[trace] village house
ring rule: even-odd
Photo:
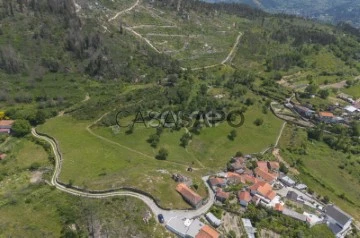
[[[318,115],[318,119],[323,122],[328,123],[338,123],[344,120],[340,117],[336,117],[333,113],[329,112],[319,112]]]
[[[273,173],[269,173],[267,167],[265,168],[267,169],[260,168],[262,167],[256,167],[254,171],[257,179],[262,180],[271,184],[273,184],[277,179],[277,174]]]
[[[262,181],[260,181],[248,188],[250,190],[250,194],[254,196],[255,195],[259,195],[259,196],[265,203],[269,203],[271,201],[275,198],[276,194],[272,189],[271,185],[269,183]]]
[[[250,219],[242,218],[242,222],[246,232],[248,238],[255,238],[256,228],[253,227],[251,223]]]
[[[220,202],[223,203],[229,198],[230,194],[229,192],[224,192],[221,188],[217,188],[215,195],[215,199]]]
[[[202,201],[203,201],[202,197],[189,188],[186,184],[182,183],[181,183],[177,185],[176,189],[182,196],[186,202],[187,202],[193,207],[197,209],[198,208],[202,205]]]
[[[205,215],[206,218],[213,227],[218,227],[222,224],[221,220],[216,217],[215,216],[215,215],[210,212],[209,212],[206,214]]]
[[[244,190],[240,191],[237,194],[238,199],[241,206],[246,207],[247,207],[249,203],[252,199],[252,198],[249,192]]]
[[[226,177],[228,184],[238,184],[242,182],[242,178],[241,175],[238,174],[233,172],[227,172]]]
[[[13,120],[0,120],[0,133],[5,133],[10,134],[11,130],[12,127],[15,121]]]
[[[246,159],[242,157],[236,157],[231,160],[231,165],[230,163],[229,169],[232,171],[240,170],[241,169],[245,169],[246,167]]]
[[[279,172],[280,166],[279,162],[274,161],[270,161],[269,160],[268,165],[269,170],[270,170],[274,172]]]
[[[314,114],[316,112],[306,107],[299,105],[294,105],[294,107],[293,107],[296,112],[302,116],[306,118],[311,118]]]
[[[215,177],[213,177],[209,179],[208,182],[211,187],[215,192],[216,188],[217,187],[222,187],[222,188],[226,186],[227,183],[225,179],[223,178]]]
[[[349,231],[352,220],[351,216],[344,212],[339,208],[333,205],[329,205],[324,208],[328,227],[330,228],[337,238],[341,238],[345,237],[346,233]]]
[[[280,181],[287,186],[290,187],[294,186],[296,183],[296,182],[289,177],[288,176],[284,176],[280,178]]]
[[[284,210],[284,206],[280,203],[276,203],[274,209],[275,210],[281,212]]]
[[[203,226],[199,232],[195,237],[196,238],[219,238],[220,236],[220,234],[214,229],[207,225]]]

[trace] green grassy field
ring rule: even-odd
[[[146,205],[139,200],[125,197],[104,199],[100,200],[84,199],[63,193],[42,182],[38,183],[31,183],[30,179],[35,175],[33,174],[40,172],[43,179],[49,179],[52,172],[53,167],[47,153],[41,146],[36,144],[29,139],[19,139],[11,138],[5,145],[0,147],[0,150],[8,152],[8,157],[0,163],[0,237],[62,237],[69,231],[69,227],[73,225],[79,235],[81,234],[85,236],[89,233],[87,226],[91,223],[96,224],[101,224],[102,228],[97,228],[103,233],[107,231],[109,235],[128,237],[136,235],[140,237],[168,237],[170,234],[166,232],[164,228],[156,224],[155,219],[150,219],[149,224],[145,224],[141,219],[149,209]],[[36,163],[36,169],[28,170]]]
[[[198,192],[205,197],[206,192],[200,177],[211,172],[222,170],[230,158],[238,151],[246,153],[258,153],[274,143],[281,126],[281,121],[271,114],[262,114],[259,107],[254,105],[245,114],[245,124],[236,130],[238,136],[232,141],[227,138],[232,128],[224,123],[214,128],[203,128],[199,136],[195,134],[190,144],[186,149],[180,146],[180,138],[185,132],[185,128],[178,131],[165,130],[161,136],[159,146],[155,149],[150,146],[147,140],[151,134],[155,133],[155,129],[150,129],[136,125],[133,134],[127,134],[122,130],[118,133],[114,133],[111,128],[101,127],[95,127],[91,129],[92,134],[85,129],[92,122],[86,121],[79,121],[67,116],[50,119],[43,125],[39,127],[39,131],[44,132],[56,138],[59,142],[64,159],[60,180],[66,183],[71,181],[74,185],[94,189],[102,189],[115,188],[123,186],[132,186],[148,192],[160,199],[162,205],[170,207],[188,207],[174,190],[176,183],[172,181],[171,174],[176,172],[184,174],[193,178],[196,184],[201,185]],[[170,152],[167,161],[159,161],[154,158],[160,148],[165,148]],[[252,123],[257,118],[263,118],[264,124],[258,127]],[[191,173],[185,171],[188,166],[192,166],[195,171]],[[253,143],[255,137],[257,142]]]
[[[299,178],[318,194],[323,196],[327,195],[330,199],[334,203],[359,220],[360,208],[360,185],[359,183],[360,179],[359,175],[360,167],[360,158],[354,155],[349,158],[347,154],[330,149],[326,144],[319,142],[309,142],[306,138],[306,133],[301,128],[294,132],[293,128],[287,127],[280,142],[283,157],[291,164],[299,158],[303,163],[303,167],[299,168],[301,173]],[[289,147],[294,148],[306,148],[306,154],[302,155],[291,153],[287,150],[284,149]],[[350,200],[350,202],[340,197],[341,194],[344,194],[346,198]],[[339,167],[341,164],[345,165],[344,170]]]
[[[344,91],[343,92],[352,96],[357,99],[360,98],[360,85],[355,85],[357,86],[353,86],[348,88],[344,88],[340,91]]]

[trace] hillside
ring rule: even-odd
[[[320,0],[312,1],[296,0],[292,1],[272,0],[226,0],[222,1],[214,0],[210,0],[206,2],[231,2],[242,3],[257,7],[269,12],[276,13],[283,13],[292,14],[305,17],[307,18],[311,18],[333,23],[345,22],[349,23],[358,28],[360,27],[360,22],[358,16],[360,13],[360,3],[355,1],[349,0]]]
[[[147,0],[99,1],[71,0],[0,0],[0,107],[7,117],[16,120],[25,119],[40,132],[45,133],[56,139],[63,155],[63,162],[59,180],[67,186],[87,190],[104,190],[130,187],[151,194],[161,206],[168,208],[190,208],[174,189],[176,182],[170,177],[174,173],[180,173],[192,179],[195,189],[202,196],[207,197],[206,187],[201,180],[202,176],[222,171],[235,153],[257,154],[271,148],[278,139],[283,123],[270,109],[271,102],[283,103],[296,92],[302,96],[303,90],[296,90],[303,85],[321,87],[348,82],[335,90],[328,90],[328,98],[299,98],[300,102],[313,104],[316,110],[327,110],[330,104],[342,102],[336,97],[339,92],[346,92],[355,98],[358,94],[360,69],[360,32],[346,24],[334,26],[286,15],[274,15],[239,4],[211,4],[199,1]],[[52,153],[38,147],[29,152],[27,146],[33,142],[30,135],[23,138],[11,138],[7,147],[7,136],[1,137],[0,152],[9,153],[9,159],[1,162],[0,182],[5,183],[17,177],[16,172],[21,172],[22,179],[17,188],[2,188],[1,193],[7,195],[1,202],[0,211],[11,215],[10,228],[0,233],[5,235],[22,233],[12,233],[16,224],[14,212],[20,210],[29,202],[36,210],[39,205],[35,201],[39,193],[44,193],[44,199],[49,198],[48,206],[53,220],[43,222],[55,226],[42,228],[35,225],[33,235],[43,235],[53,228],[55,236],[62,232],[92,234],[86,224],[95,216],[94,227],[99,223],[110,224],[102,232],[127,237],[134,235],[141,237],[151,236],[152,230],[141,221],[146,211],[144,204],[128,199],[111,199],[93,202],[83,199],[72,201],[70,195],[58,196],[61,191],[53,191],[44,181],[36,186],[29,183],[31,161],[23,167],[18,159],[30,153],[39,154],[43,159],[38,166],[33,166],[31,173],[43,171],[45,180],[49,180],[53,168]],[[118,128],[117,121],[130,122],[139,113],[168,111],[191,113],[195,111],[208,112],[216,109],[227,114],[233,111],[241,112],[245,119],[241,126],[235,128],[225,121],[213,127],[198,122],[188,126],[181,124],[170,128],[154,129],[138,122],[134,128]],[[345,192],[339,185],[329,186],[340,190],[320,188],[308,176],[309,186],[341,203],[341,207],[358,219],[360,190],[353,191],[344,198],[338,197]],[[345,177],[357,182],[359,146],[355,139],[348,139],[345,151],[337,152],[339,164],[346,155],[354,159],[348,160],[355,169]],[[290,163],[295,158],[304,160],[302,171],[314,171],[307,168],[313,165],[311,157],[296,154],[290,150],[283,154]],[[115,211],[134,222],[119,223],[128,228],[122,234],[116,227],[119,221],[113,216],[106,220],[112,210],[124,206]],[[332,149],[322,142],[318,142],[327,153],[318,153],[322,162],[327,155],[344,147]],[[63,207],[64,203],[80,212],[79,217],[71,217]],[[311,152],[315,150],[303,132],[301,137]],[[161,148],[168,152],[164,160],[158,159]],[[159,226],[159,238],[168,234]],[[24,224],[30,217],[25,215],[19,223]],[[88,214],[89,207],[94,207],[95,214]],[[0,221],[0,227],[7,227],[6,221]],[[150,114],[144,114],[146,120],[152,119]],[[323,175],[324,184],[331,179]],[[283,149],[292,146],[282,142]],[[6,172],[11,167],[20,169]],[[39,210],[43,216],[47,215],[46,211]]]

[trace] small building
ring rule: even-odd
[[[169,219],[170,220],[166,223],[165,227],[169,230],[174,233],[178,236],[184,238],[195,238],[197,235],[205,225],[206,224],[202,223],[199,219],[190,220],[192,219],[180,219],[176,217],[173,217]]]
[[[15,121],[13,120],[0,120],[0,133],[5,133],[10,134],[11,130],[12,127]]]
[[[256,228],[253,227],[251,223],[250,219],[242,218],[242,222],[248,238],[255,238]]]
[[[294,105],[294,110],[302,116],[306,118],[309,118],[313,116],[315,112],[315,111],[312,110],[306,107],[299,105]]]
[[[337,238],[341,238],[345,237],[346,233],[350,230],[350,226],[352,222],[352,217],[343,211],[339,208],[333,205],[329,205],[324,208],[328,227],[330,228]]]
[[[194,237],[197,238],[219,238],[220,236],[220,235],[216,230],[211,227],[207,225],[204,225],[200,230],[198,234]]]
[[[226,177],[228,184],[237,184],[241,183],[242,179],[241,175],[238,174],[233,172],[228,172],[226,176]]]
[[[190,180],[185,176],[180,174],[173,174],[172,177],[174,180],[174,181],[182,183],[186,183]]]
[[[239,191],[237,195],[240,205],[244,207],[247,207],[252,198],[249,192],[242,190],[244,191]]]
[[[214,177],[210,178],[208,182],[209,182],[209,184],[213,189],[214,191],[216,187],[225,187],[226,185],[226,180],[222,178],[217,177]]]
[[[283,211],[284,207],[281,203],[276,203],[274,209],[275,210],[281,212]]]
[[[307,217],[304,215],[290,209],[286,208],[284,208],[282,212],[285,215],[291,217],[300,221],[307,222]]]
[[[223,203],[229,198],[230,194],[229,192],[225,192],[220,188],[219,187],[216,191],[215,195],[215,199],[218,201]]]
[[[286,185],[286,186],[291,187],[295,185],[297,183],[289,177],[287,176],[283,176],[285,177],[280,178],[280,181]]]
[[[264,181],[269,183],[272,184],[277,180],[277,174],[273,173],[269,173],[266,168],[266,170],[265,170],[259,167],[256,167],[254,171],[257,178]]]
[[[292,191],[288,191],[287,196],[286,194],[286,198],[292,201],[295,201],[295,203],[298,199],[298,194],[296,192]]]
[[[186,184],[182,183],[181,183],[177,185],[176,190],[181,194],[185,201],[189,203],[192,207],[197,208],[198,208],[202,205],[202,201],[203,201],[202,197],[189,188]]]
[[[215,216],[215,215],[210,212],[206,214],[205,215],[206,219],[209,221],[212,226],[217,227],[221,225],[222,223],[222,221],[216,217]]]
[[[344,119],[340,117],[336,117],[333,113],[329,112],[319,112],[318,117],[320,121],[327,123],[338,123],[343,121]]]
[[[229,168],[231,171],[235,171],[237,170],[246,168],[246,159],[242,157],[237,157],[232,159],[232,163],[230,164]]]
[[[257,167],[261,169],[266,172],[268,172],[268,163],[265,161],[257,161]]]
[[[279,162],[273,161],[269,161],[268,164],[268,168],[272,171],[278,172],[280,168],[280,166]]]
[[[307,189],[307,185],[303,184],[297,184],[295,187],[296,189],[301,190],[306,190]]]
[[[357,108],[351,105],[347,106],[343,109],[350,113],[353,113],[360,112],[360,109]]]
[[[264,202],[268,203],[274,199],[276,195],[276,194],[272,189],[271,185],[270,184],[263,181],[260,181],[258,182],[250,187],[249,186],[250,194],[253,195],[259,195],[259,196]]]

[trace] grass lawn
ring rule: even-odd
[[[341,89],[341,91],[354,97],[357,99],[360,98],[360,85],[357,85],[352,87],[346,88]]]
[[[48,120],[45,124],[39,127],[39,131],[44,132],[56,138],[59,142],[64,159],[60,180],[66,183],[71,182],[75,185],[95,189],[102,189],[115,188],[123,186],[132,186],[148,192],[161,200],[161,204],[168,207],[188,207],[174,189],[176,184],[171,178],[172,173],[182,173],[194,179],[196,184],[201,185],[198,190],[199,195],[206,196],[206,191],[199,177],[223,169],[230,158],[236,152],[253,153],[260,152],[275,142],[282,122],[270,113],[262,114],[260,106],[254,105],[245,113],[245,124],[241,127],[236,129],[237,137],[232,141],[226,137],[233,128],[224,123],[215,128],[204,128],[199,135],[194,135],[192,141],[187,148],[180,147],[180,138],[185,132],[185,128],[177,131],[164,130],[160,138],[160,143],[156,149],[150,146],[147,140],[151,134],[155,133],[155,129],[149,129],[136,125],[134,132],[127,136],[123,130],[115,134],[111,128],[99,127],[92,128],[93,135],[85,129],[92,122],[86,121],[79,121],[67,116],[59,117]],[[167,161],[159,161],[154,158],[162,146],[170,152]],[[252,123],[257,118],[264,118],[264,124],[258,127]],[[187,166],[192,166],[195,170],[191,173],[186,171]]]
[[[318,194],[325,196],[325,195],[329,196],[330,200],[350,214],[356,219],[360,219],[360,184],[359,171],[360,173],[359,157],[354,155],[349,159],[346,154],[330,149],[327,145],[321,142],[313,142],[307,141],[305,132],[301,129],[294,133],[294,131],[288,126],[284,132],[284,137],[281,138],[280,145],[283,150],[283,157],[291,163],[297,159],[301,159],[303,162],[303,167],[299,170],[303,172],[300,175],[300,179]],[[306,155],[300,155],[292,153],[285,149],[290,145],[293,148],[306,147]],[[350,202],[345,199],[340,198],[340,194],[344,194],[346,198],[352,202]],[[346,165],[344,169],[342,169],[338,166],[342,164]],[[310,173],[312,176],[308,175],[304,173]]]

